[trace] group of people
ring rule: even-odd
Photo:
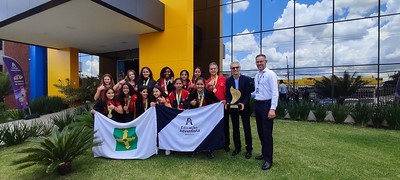
[[[255,99],[256,103],[255,105],[257,128],[262,147],[262,154],[255,157],[258,160],[264,160],[262,167],[263,171],[272,167],[273,147],[273,141],[272,137],[273,121],[278,100],[278,90],[277,77],[275,73],[266,67],[267,61],[265,54],[260,54],[256,56],[256,65],[259,71],[254,78],[255,91],[251,93],[250,78],[244,75],[240,74],[240,66],[239,62],[232,62],[230,66],[232,76],[226,78],[218,74],[218,66],[215,62],[209,63],[209,71],[212,77],[204,78],[200,67],[194,68],[194,74],[191,80],[189,78],[189,72],[186,70],[182,70],[179,77],[174,80],[174,73],[172,69],[168,67],[161,68],[160,77],[157,81],[153,79],[153,73],[149,67],[143,67],[140,72],[138,79],[134,70],[128,70],[126,78],[115,84],[110,74],[106,74],[101,78],[101,82],[94,96],[94,100],[97,101],[93,108],[92,113],[97,111],[118,122],[128,122],[139,116],[150,107],[157,104],[178,109],[190,109],[200,107],[217,102],[221,102],[225,105],[224,116],[224,143],[226,152],[230,152],[229,114],[231,116],[233,129],[233,140],[235,149],[233,151],[232,156],[238,155],[241,151],[241,144],[239,126],[239,117],[241,117],[244,131],[246,148],[245,158],[248,159],[252,157],[252,139],[250,121],[250,99],[252,95]],[[235,102],[231,102],[236,95],[232,96],[231,88],[241,91],[241,97]],[[207,157],[211,159],[214,157],[213,151],[207,151]],[[235,108],[229,108],[234,107],[231,103],[235,103]],[[168,150],[165,154],[169,154]]]

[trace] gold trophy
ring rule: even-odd
[[[239,109],[241,110],[243,108],[241,104],[236,103],[240,98],[241,97],[241,93],[240,91],[232,87],[231,85],[230,90],[232,97],[232,99],[230,103],[228,105],[228,109]]]

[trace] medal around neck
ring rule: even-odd
[[[230,88],[230,92],[232,96],[232,98],[231,102],[227,105],[228,109],[242,109],[242,108],[241,104],[238,104],[237,102],[240,98],[241,97],[241,93],[240,91],[236,89],[231,86]]]

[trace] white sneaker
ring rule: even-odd
[[[170,150],[165,150],[165,155],[167,155],[167,156],[171,154]]]

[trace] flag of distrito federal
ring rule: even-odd
[[[96,112],[95,115],[94,129],[95,133],[95,141],[100,141],[103,143],[99,146],[93,147],[94,157],[104,157],[114,159],[146,159],[157,153],[157,137],[156,139],[157,129],[155,108],[151,107],[140,116],[131,122],[123,123],[119,123],[106,117],[100,113]]]
[[[157,128],[159,139],[159,145],[160,149],[186,152],[221,149],[224,147],[223,126],[224,107],[222,103],[216,103],[195,109],[180,110],[158,105],[156,106],[157,120]]]

